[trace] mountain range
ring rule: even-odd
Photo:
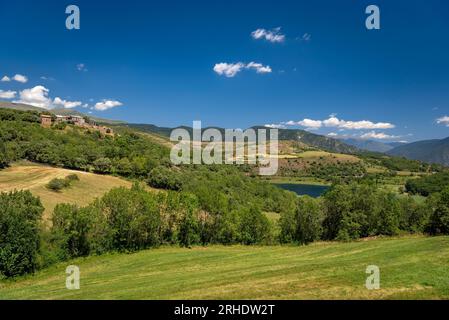
[[[298,129],[279,129],[279,140],[288,140],[301,142],[307,145],[331,152],[350,154],[354,154],[366,151],[378,152],[393,156],[398,156],[421,161],[449,166],[449,138],[421,141],[406,144],[401,142],[385,143],[371,140],[351,139],[336,139]],[[157,134],[168,138],[173,128],[166,127],[162,127],[152,124],[135,124],[117,120],[105,119],[86,115],[97,122],[113,125],[115,124],[132,128],[145,132]],[[0,101],[0,108],[7,108],[26,111],[27,110],[42,112],[48,110],[41,108],[28,105]],[[60,115],[76,115],[87,116],[84,114],[72,109],[52,109],[51,112]],[[192,127],[183,126],[178,128],[184,128],[192,133]],[[262,126],[254,126],[253,129],[267,129]],[[225,128],[213,127],[224,133]]]
[[[387,152],[388,155],[404,157],[410,159],[424,161],[424,162],[441,164],[449,166],[449,137],[444,139],[427,140],[411,143],[401,146],[399,146]]]
[[[386,143],[372,140],[358,139],[354,139],[349,138],[345,139],[341,139],[341,141],[349,145],[354,146],[362,150],[385,153],[395,148],[396,147],[401,146],[406,144],[408,143],[400,142],[394,142]]]

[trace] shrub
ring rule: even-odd
[[[39,233],[39,223],[44,209],[39,199],[32,196],[29,191],[17,191],[9,193],[0,193],[0,275],[11,277],[34,272],[38,265],[38,256],[40,240]]]
[[[66,179],[54,178],[46,185],[47,188],[54,191],[60,191],[70,185],[70,182],[67,180]]]
[[[72,174],[68,175],[65,179],[71,182],[72,181],[79,181],[79,178],[77,174]]]
[[[57,178],[52,179],[46,186],[49,189],[55,191],[60,191],[65,188],[69,187],[73,181],[79,181],[79,177],[75,174],[71,174],[69,175],[63,179]]]

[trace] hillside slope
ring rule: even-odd
[[[420,141],[412,143],[397,147],[387,152],[387,154],[395,156],[400,156],[411,159],[418,160],[430,163],[435,163],[444,165],[449,166],[449,138],[439,140],[430,140]]]
[[[49,218],[56,204],[61,203],[68,203],[77,204],[83,206],[87,205],[97,197],[101,196],[112,188],[121,186],[130,187],[132,182],[116,177],[96,174],[41,165],[25,162],[12,165],[11,167],[0,171],[0,192],[4,192],[16,190],[30,190],[33,195],[39,196],[45,209],[44,218]],[[55,178],[64,178],[71,174],[76,174],[80,180],[73,183],[70,187],[58,192],[52,191],[46,188],[49,181]]]
[[[445,299],[449,298],[449,270],[446,265],[449,258],[449,237],[408,237],[404,238],[367,240],[348,243],[317,243],[307,246],[271,246],[258,247],[224,246],[196,247],[190,249],[166,247],[129,254],[115,254],[88,257],[61,263],[39,272],[35,275],[13,281],[0,280],[0,299]],[[65,268],[71,264],[79,266],[81,271],[81,290],[69,290],[65,288],[66,277]],[[365,283],[367,276],[365,272],[368,265],[377,265],[381,271],[381,288],[377,290],[366,290]]]
[[[357,153],[359,150],[355,147],[335,139],[324,136],[311,133],[304,130],[294,129],[279,129],[279,140],[286,141],[292,141],[301,142],[307,145],[326,151],[339,153],[352,154]],[[140,131],[158,134],[164,136],[169,137],[173,128],[161,127],[150,124],[126,124],[126,126]],[[219,130],[224,137],[225,128],[211,127]],[[178,128],[183,128],[192,133],[192,128],[190,127],[182,126]],[[260,126],[254,126],[253,129],[267,129],[266,127]],[[209,128],[202,128],[203,131]]]

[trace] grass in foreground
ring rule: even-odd
[[[32,276],[12,281],[0,280],[0,299],[7,299],[449,299],[449,237],[406,237],[390,239],[374,239],[349,243],[318,243],[305,247],[284,246],[262,247],[225,246],[199,247],[188,249],[166,247],[129,254],[117,254],[79,259],[51,267]],[[81,272],[81,289],[74,291],[65,289],[65,268],[70,264],[79,265]],[[373,264],[379,266],[381,271],[381,290],[369,290],[365,289],[366,267]]]

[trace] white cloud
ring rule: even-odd
[[[381,140],[390,139],[396,139],[401,137],[399,136],[389,135],[381,132],[377,133],[374,131],[372,131],[361,135],[360,138],[365,139],[377,139]]]
[[[227,77],[231,78],[233,77],[243,69],[245,65],[243,63],[239,62],[240,63],[230,63],[232,64],[225,63],[221,63],[215,64],[214,69],[213,69],[216,73],[220,75],[224,75]]]
[[[78,71],[82,71],[86,72],[89,70],[85,67],[87,66],[83,63],[80,63],[79,65],[78,63],[76,67]]]
[[[311,34],[307,33],[306,33],[301,37],[301,41],[302,40],[307,42],[311,40]]]
[[[336,127],[349,130],[375,129],[391,129],[395,127],[393,124],[389,123],[385,123],[381,122],[377,123],[372,123],[374,122],[366,120],[358,121],[349,121],[341,120],[335,117],[330,117],[330,118],[324,121],[325,126],[330,127]]]
[[[58,97],[53,100],[49,97],[49,89],[41,85],[39,85],[32,88],[23,90],[19,94],[20,99],[13,102],[18,103],[26,104],[47,109],[60,108],[72,108],[76,107],[81,106],[82,103],[78,101],[70,101],[64,100]]]
[[[336,137],[339,135],[337,133],[331,132],[332,133],[328,133],[327,136],[332,137]]]
[[[303,120],[298,122],[298,125],[305,127],[309,129],[317,129],[321,128],[322,124],[322,121],[318,120],[305,119]]]
[[[229,78],[235,77],[236,75],[244,69],[250,69],[254,70],[259,74],[271,73],[273,71],[269,65],[265,66],[261,63],[251,62],[247,64],[240,62],[235,63],[221,63],[215,64],[213,70],[219,75],[223,75]]]
[[[436,120],[438,124],[442,124],[448,127],[449,127],[449,116],[444,116],[440,118],[439,118]]]
[[[285,128],[285,125],[279,124],[266,124],[265,127],[273,129],[281,129]]]
[[[384,122],[380,122],[376,123],[371,121],[366,120],[356,121],[348,121],[336,118],[336,115],[330,115],[328,119],[322,120],[305,119],[298,121],[292,121],[282,122],[281,125],[292,126],[299,126],[304,127],[309,130],[316,130],[323,127],[332,128],[338,129],[339,131],[352,130],[363,130],[386,129],[390,129],[395,128],[394,124]],[[449,119],[448,124],[449,126]]]
[[[82,102],[78,101],[70,101],[62,100],[61,98],[57,97],[56,97],[53,102],[53,106],[55,107],[70,108],[74,108],[82,105]]]
[[[30,89],[26,89],[20,92],[20,100],[13,102],[27,104],[34,106],[43,108],[50,109],[52,105],[52,100],[48,97],[49,90],[43,86],[39,85]]]
[[[21,83],[25,83],[28,82],[28,78],[26,76],[18,74],[17,74],[11,78],[5,75],[1,80],[3,82],[9,82],[13,80]]]
[[[271,67],[269,66],[264,66],[260,63],[251,62],[245,67],[248,69],[255,69],[257,73],[271,73],[272,71]]]
[[[26,76],[18,74],[16,74],[12,79],[16,81],[21,83],[25,83],[28,82],[28,78]]]
[[[260,28],[256,30],[251,33],[252,38],[257,40],[262,39],[264,39],[270,42],[275,43],[279,43],[284,41],[285,39],[285,35],[281,33],[281,28],[280,27],[270,30],[265,30],[267,29]]]
[[[99,102],[95,104],[94,109],[98,111],[103,111],[116,107],[124,105],[121,102],[113,100],[104,100],[101,102]]]
[[[16,93],[18,92],[14,91],[6,91],[0,90],[0,98],[5,99],[12,99],[16,97]]]

